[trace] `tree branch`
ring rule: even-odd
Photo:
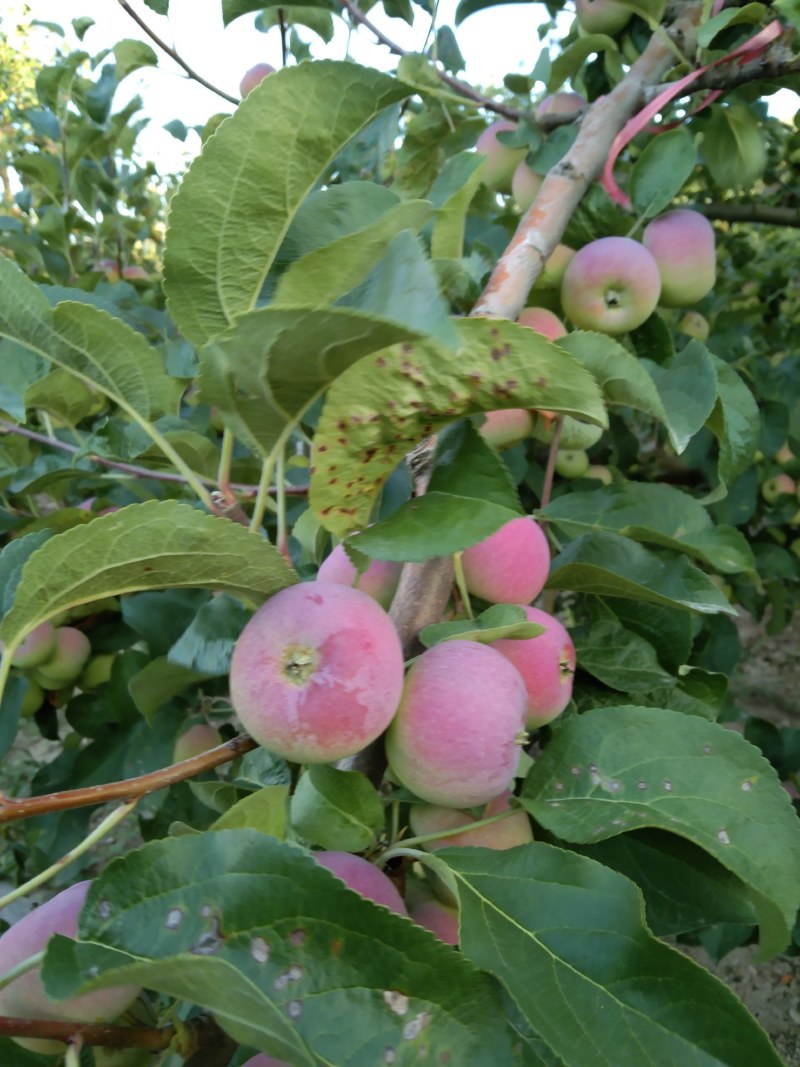
[[[209,1055],[219,1048],[227,1049],[227,1061],[235,1050],[235,1044],[210,1016],[201,1014],[183,1023],[178,1030],[172,1025],[163,1027],[125,1026],[20,1018],[0,1016],[0,1036],[36,1038],[71,1042],[80,1037],[84,1045],[122,1049],[127,1048],[145,1049],[153,1053],[163,1051],[174,1043],[176,1052],[190,1063],[189,1058],[202,1049]]]
[[[703,91],[718,90],[729,90],[758,80],[781,81],[792,74],[800,74],[800,59],[788,53],[784,39],[780,38],[767,52],[757,58],[746,63],[735,64],[731,63],[709,69],[689,86],[682,95],[687,96]],[[643,98],[645,103],[655,99],[660,93],[669,88],[669,82],[647,88]]]
[[[733,202],[712,202],[705,204],[696,204],[695,208],[708,218],[721,221],[755,223],[787,227],[800,228],[800,211],[787,207],[756,204],[745,204]]]
[[[569,221],[592,181],[600,174],[616,135],[641,105],[645,90],[659,82],[675,62],[675,55],[662,36],[654,34],[644,51],[617,86],[606,96],[599,99],[587,110],[572,148],[548,173],[536,198],[523,218],[509,246],[500,258],[484,291],[473,310],[473,314],[516,319],[524,304],[531,287],[541,272],[545,262],[560,240]],[[692,0],[684,4],[667,32],[691,52],[702,10],[702,3]]]
[[[238,105],[241,100],[228,94],[209,82],[188,65],[177,52],[157,35],[131,7],[127,0],[116,0],[123,9],[137,24],[150,39],[182,68],[188,76],[218,96],[230,103]]]
[[[247,735],[242,734],[221,745],[199,755],[156,771],[121,781],[25,798],[8,797],[0,792],[0,825],[36,815],[104,803],[111,800],[128,800],[146,795],[231,761],[258,747],[257,743]]]

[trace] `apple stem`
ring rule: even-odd
[[[555,421],[553,436],[550,445],[546,467],[540,503],[540,507],[543,509],[549,504],[551,496],[554,478],[556,457],[558,452],[563,425],[563,416],[558,415]],[[546,524],[546,519],[543,520]]]
[[[39,966],[43,961],[45,954],[45,949],[23,960],[10,970],[0,977],[0,990],[4,989],[18,978],[29,971]]]
[[[471,605],[469,593],[467,587],[463,569],[462,552],[457,552],[453,554],[453,560],[455,579],[459,594],[462,601],[467,618],[474,619],[474,614]]]

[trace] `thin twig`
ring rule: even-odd
[[[212,84],[195,71],[177,52],[157,35],[131,7],[127,0],[116,0],[123,9],[137,24],[153,42],[175,61],[185,72],[189,77],[231,104],[238,105],[240,101]]]
[[[734,202],[710,202],[712,203],[694,205],[698,210],[709,219],[732,222],[756,223],[796,228],[800,228],[800,211],[788,207],[759,204],[746,204]]]

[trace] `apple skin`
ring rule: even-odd
[[[401,703],[386,736],[386,752],[393,773],[421,799],[444,807],[467,808],[489,802],[507,788],[516,773],[527,700],[523,681],[516,670],[498,651],[468,639],[440,643],[416,658],[408,673]]]
[[[511,191],[520,213],[525,213],[534,201],[543,183],[543,177],[531,169],[523,159],[514,170],[511,181]]]
[[[318,851],[310,854],[320,865],[325,867],[360,895],[388,908],[392,911],[404,916],[408,915],[406,905],[392,881],[373,864],[359,856],[341,851]]]
[[[637,328],[650,316],[657,306],[661,289],[661,278],[656,260],[643,245],[627,237],[603,237],[580,248],[566,268],[562,282],[561,299],[564,312],[576,327],[617,336]]]
[[[222,737],[216,729],[204,723],[199,723],[180,734],[176,740],[173,753],[173,763],[177,763],[201,754],[222,744]]]
[[[581,94],[574,92],[558,92],[544,98],[537,107],[535,112],[536,118],[541,119],[550,116],[575,116],[587,106],[587,101]]]
[[[492,643],[491,647],[504,655],[520,674],[526,687],[527,698],[526,725],[530,729],[546,725],[561,714],[571,699],[576,659],[574,644],[568,632],[558,619],[543,610],[526,606],[524,608],[528,620],[545,627],[545,632],[533,638],[520,640],[502,639]]]
[[[458,906],[450,906],[436,898],[427,886],[417,878],[409,878],[406,884],[406,902],[410,918],[419,925],[424,927],[441,940],[455,947],[459,944],[458,913]]]
[[[648,224],[642,235],[642,242],[656,261],[661,279],[660,305],[666,307],[679,307],[696,303],[710,292],[716,280],[715,237],[713,227],[704,216],[690,209],[678,209],[660,216]]]
[[[54,651],[50,658],[36,668],[36,679],[48,689],[57,689],[76,680],[82,672],[91,654],[91,645],[89,639],[82,631],[70,626],[63,626],[56,630]]]
[[[541,334],[551,341],[555,341],[559,338],[566,335],[567,331],[559,317],[547,309],[539,307],[527,307],[521,312],[517,322],[521,325],[528,327]]]
[[[526,515],[511,520],[489,537],[465,550],[462,555],[462,564],[466,585],[470,593],[492,603],[529,603],[540,593],[547,579],[550,565],[550,553],[546,537],[534,519]]]
[[[12,665],[24,669],[40,666],[52,657],[56,650],[56,628],[49,622],[44,622],[35,628],[25,639],[17,649],[12,658]]]
[[[775,475],[775,476],[764,481],[761,486],[762,495],[765,501],[770,504],[776,503],[782,496],[794,495],[797,491],[797,486],[794,480],[786,473]]]
[[[288,1061],[280,1060],[263,1053],[259,1053],[244,1063],[241,1067],[291,1067]]]
[[[710,333],[710,326],[706,318],[697,311],[689,310],[683,316],[678,324],[678,330],[692,338],[704,342],[707,340]]]
[[[24,974],[0,991],[0,1014],[14,1017],[72,1021],[89,1023],[111,1021],[124,1012],[139,994],[139,987],[123,986],[101,990],[66,1000],[54,1001],[47,996],[42,985],[39,966]],[[57,933],[72,938],[77,936],[78,918],[91,882],[82,881],[64,890],[19,920],[0,937],[0,974],[4,974],[23,961],[45,948],[51,936]],[[14,1038],[17,1043],[32,1051],[58,1054],[64,1051],[65,1043],[46,1039],[32,1039]]]
[[[243,76],[240,82],[239,89],[242,98],[248,95],[250,91],[263,81],[269,75],[275,73],[275,68],[271,65],[267,63],[258,63],[249,69]]]
[[[320,566],[317,575],[317,581],[334,582],[356,588],[369,595],[379,603],[384,609],[388,609],[396,591],[402,569],[402,563],[375,560],[371,561],[366,571],[359,576],[343,545],[338,544]]]
[[[509,408],[486,413],[485,422],[480,426],[479,431],[486,441],[497,449],[507,448],[517,444],[531,435],[533,427],[533,418],[530,412],[524,409]]]
[[[90,659],[80,676],[77,683],[79,688],[83,691],[91,691],[106,683],[110,680],[114,663],[117,657],[115,653],[108,653],[98,655]]]
[[[776,452],[774,458],[776,462],[783,466],[791,464],[796,458],[788,443],[784,443]]]
[[[599,441],[603,433],[602,427],[589,423],[585,423],[567,414],[563,419],[559,444],[560,448],[567,450],[584,450],[590,448]],[[552,443],[555,430],[555,417],[544,412],[538,412],[534,424],[532,435],[535,439],[545,444]]]
[[[419,846],[427,851],[434,851],[448,847],[481,847],[503,850],[534,841],[529,818],[524,810],[518,809],[515,814],[499,822],[428,842]],[[415,837],[457,828],[479,821],[470,812],[429,804],[411,806],[409,818],[411,831]],[[481,818],[486,819],[510,810],[511,791],[507,789],[487,804]]]
[[[23,717],[30,717],[38,711],[45,699],[45,691],[36,681],[31,678],[27,678],[27,688],[20,709],[20,715]]]
[[[544,268],[534,284],[534,288],[547,290],[556,289],[560,287],[566,267],[575,254],[575,250],[565,244],[558,244],[544,264]]]
[[[244,728],[269,751],[298,763],[328,763],[358,752],[385,730],[397,708],[403,688],[403,655],[398,635],[388,615],[367,593],[332,582],[315,581],[298,584],[282,590],[265,603],[246,624],[234,648],[230,674],[230,700]]]
[[[613,0],[576,0],[576,12],[579,24],[586,33],[592,34],[597,33],[613,35],[619,32],[629,21],[633,13],[631,9]]]
[[[524,146],[515,148],[504,145],[497,140],[497,134],[506,131],[513,131],[517,129],[516,123],[508,120],[500,120],[487,127],[480,135],[476,143],[476,151],[487,155],[487,162],[484,168],[482,180],[487,187],[499,192],[509,192],[511,180],[516,167],[527,155],[528,149]]]
[[[585,478],[589,478],[601,481],[605,485],[612,485],[613,477],[609,468],[603,465],[590,465],[584,475]]]
[[[562,477],[566,479],[572,479],[584,476],[589,468],[589,456],[585,450],[559,449],[556,454],[555,471]]]

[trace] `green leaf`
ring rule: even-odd
[[[763,174],[767,161],[767,153],[758,119],[748,103],[736,103],[727,106],[712,105],[710,118],[704,123],[701,155],[714,183],[722,189],[748,189]]]
[[[449,258],[460,258],[463,254],[463,248],[467,211],[481,182],[486,160],[482,155],[474,152],[461,152],[447,160],[430,190],[429,197],[438,210],[431,238],[431,255],[434,259]]]
[[[547,84],[548,92],[552,93],[559,89],[573,74],[577,72],[590,55],[607,51],[618,52],[618,45],[614,39],[604,34],[593,33],[579,38],[565,48],[553,62]]]
[[[158,62],[157,54],[146,42],[134,39],[124,39],[116,43],[113,47],[116,68],[115,73],[117,84],[131,73],[145,66],[156,66]]]
[[[331,12],[321,7],[313,7],[309,5],[293,5],[278,5],[271,7],[263,7],[256,21],[256,28],[262,32],[266,32],[274,26],[280,26],[282,15],[284,26],[295,27],[299,25],[306,27],[321,38],[326,43],[330,43],[334,35],[334,25]]]
[[[577,415],[605,426],[606,418],[599,392],[591,375],[562,351],[531,330],[510,322],[475,318],[456,321],[462,344],[455,355],[430,342],[397,346],[348,369],[331,385],[315,437],[310,503],[328,530],[341,535],[366,525],[374,497],[397,462],[425,437],[464,415],[506,407],[542,408]]]
[[[609,532],[596,532],[571,541],[553,561],[546,587],[606,596],[631,598],[711,614],[720,612],[735,615],[736,611],[709,577],[683,557],[673,558],[667,555],[658,554],[623,536]]]
[[[87,31],[95,24],[95,20],[88,16],[82,16],[77,18],[73,18],[71,21],[72,28],[79,40],[82,41]]]
[[[373,270],[384,255],[390,242],[397,234],[406,229],[416,232],[433,214],[433,205],[421,200],[411,200],[398,203],[373,223],[361,230],[344,236],[295,260],[281,277],[271,307],[298,305],[309,307],[323,307],[333,303],[359,283]]]
[[[595,599],[590,605],[589,625],[572,632],[579,666],[610,688],[627,693],[647,691],[657,686],[670,685],[674,679],[659,664],[655,648],[645,639],[624,627],[614,613],[601,601]]]
[[[214,831],[234,829],[252,829],[280,840],[285,836],[287,818],[288,784],[267,785],[239,800],[226,810],[209,828]]]
[[[735,732],[705,720],[662,708],[606,707],[585,712],[566,721],[536,761],[524,784],[522,804],[543,826],[563,839],[581,844],[600,841],[630,829],[651,826],[681,835],[706,850],[748,887],[761,924],[761,954],[766,957],[782,950],[788,942],[800,901],[800,822],[774,770],[759,752]]]
[[[768,12],[767,6],[761,3],[754,2],[746,4],[740,8],[724,10],[708,19],[700,28],[697,35],[697,42],[700,48],[707,48],[721,31],[728,26],[744,23],[751,24],[760,22]]]
[[[469,16],[482,10],[509,3],[529,3],[529,0],[459,0],[455,15],[455,25],[458,26]]]
[[[696,162],[696,150],[692,136],[685,127],[679,127],[651,138],[634,165],[631,175],[631,193],[634,210],[645,217],[652,218],[669,206],[692,172]]]
[[[411,328],[346,308],[312,309],[266,307],[241,316],[232,328],[204,347],[200,360],[200,386],[202,399],[215,405],[234,434],[258,455],[269,456],[288,424],[293,423],[347,367],[369,354],[397,341],[417,341],[419,334]]]
[[[54,939],[49,945],[43,974],[49,995],[71,996],[78,990],[131,981],[205,1007],[239,1043],[309,1067],[317,1061],[351,1067],[373,1067],[392,1047],[397,1067],[417,1065],[423,1046],[430,1061],[485,1067],[511,1067],[514,1058],[494,983],[469,962],[409,920],[363,898],[297,848],[251,830],[228,830],[153,842],[108,865],[91,887],[81,919],[80,936],[92,943]]]
[[[195,160],[170,205],[170,226],[165,253],[165,287],[172,316],[183,334],[199,346],[225,330],[237,316],[254,309],[263,282],[297,208],[348,141],[385,108],[407,94],[407,88],[388,76],[347,62],[319,61],[282,69],[257,85],[204,145],[202,155]]]
[[[0,625],[0,637],[8,647],[16,648],[28,632],[66,608],[121,593],[168,587],[220,589],[258,604],[296,579],[276,548],[232,521],[209,515],[177,501],[150,501],[134,504],[53,537],[32,555],[22,571],[12,607]]]
[[[507,466],[496,451],[485,440],[471,422],[463,420],[453,426],[439,438],[433,471],[428,486],[428,491],[473,498],[477,501],[484,501],[504,507],[517,514],[523,513],[517,489]]]
[[[12,606],[23,568],[31,556],[49,540],[52,535],[50,530],[40,530],[8,542],[0,552],[0,616],[5,615]]]
[[[735,370],[723,361],[715,357],[715,365],[718,383],[718,396],[714,407],[707,420],[706,425],[718,439],[720,447],[718,469],[719,477],[724,485],[730,484],[751,465],[758,445],[760,433],[760,422],[758,406],[752,394]]]
[[[440,77],[437,67],[429,57],[419,53],[407,52],[400,58],[397,69],[398,76],[408,86],[412,87],[422,95],[430,95],[443,102],[469,106],[471,102],[468,98],[449,89]]]
[[[443,850],[436,855],[445,861],[457,885],[461,911],[461,948],[465,955],[502,982],[533,1029],[568,1067],[599,1065],[662,1067],[683,1063],[706,1067],[779,1067],[780,1061],[767,1036],[732,992],[700,966],[653,937],[643,922],[641,894],[628,879],[586,858],[540,842],[504,851],[470,848]]]
[[[190,625],[168,652],[168,658],[171,663],[209,677],[228,674],[234,645],[250,616],[250,612],[240,603],[229,596],[218,595],[202,606]]]
[[[379,222],[385,215],[402,202],[398,194],[384,186],[366,181],[353,181],[312,192],[301,204],[293,218],[275,259],[275,267],[284,267],[303,256],[332,244],[348,235],[355,235]]]
[[[160,15],[168,15],[170,0],[144,0],[145,4],[153,11]]]
[[[204,674],[170,662],[164,657],[155,657],[128,682],[128,690],[137,709],[149,724],[160,707],[187,688],[205,680],[213,675]]]
[[[268,5],[262,0],[222,0],[222,10],[223,22],[226,27],[237,18],[250,13],[263,11]],[[332,0],[294,0],[294,6],[317,7],[333,11],[341,11]]]
[[[684,348],[664,364],[644,363],[657,388],[668,417],[671,442],[678,454],[683,452],[691,439],[705,423],[713,409],[717,398],[717,384],[716,361],[703,343],[692,339]]]
[[[515,605],[493,605],[473,619],[466,619],[429,625],[420,632],[419,640],[427,648],[444,641],[464,639],[484,643],[492,643],[500,639],[529,639],[545,632],[545,628],[536,623],[529,622],[523,608]]]
[[[371,782],[361,772],[340,770],[326,765],[316,765],[308,768],[300,778],[290,803],[290,818],[293,829],[309,842],[324,849],[357,852],[365,851],[373,846],[385,826],[385,812],[379,796]]]

